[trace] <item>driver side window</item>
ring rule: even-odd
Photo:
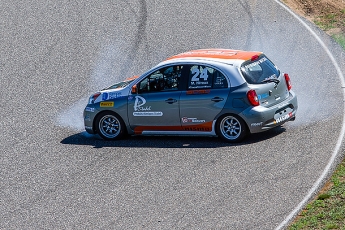
[[[139,90],[137,92],[142,93],[159,92],[166,91],[178,90],[179,86],[179,83],[183,66],[175,65],[173,66],[165,67],[156,71],[152,73],[141,81],[138,86]]]

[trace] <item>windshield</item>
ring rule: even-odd
[[[241,71],[244,77],[248,83],[253,84],[258,84],[267,82],[271,79],[276,79],[280,76],[280,72],[277,68],[266,56],[262,55],[259,58],[253,61],[248,61],[243,63],[241,67]]]
[[[135,80],[136,79],[132,79],[128,80],[122,81],[111,86],[107,88],[106,88],[102,90],[116,89],[123,88],[125,87]]]

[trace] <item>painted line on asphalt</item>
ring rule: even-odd
[[[281,229],[288,226],[288,225],[298,214],[316,193],[321,187],[322,183],[326,180],[329,173],[339,153],[343,140],[345,133],[345,123],[344,125],[345,118],[345,105],[344,107],[342,127],[338,138],[337,143],[334,149],[331,157],[326,167],[319,178],[317,180],[304,198],[298,205],[285,219],[276,229],[277,230]],[[333,64],[336,70],[341,82],[343,89],[345,86],[344,77],[339,66],[334,57],[328,48],[318,35],[297,15],[285,5],[278,0],[273,0],[276,2],[287,11],[301,23],[315,38],[322,47],[329,57]],[[345,94],[343,90],[343,98],[345,102]]]

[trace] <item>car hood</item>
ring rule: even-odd
[[[115,99],[123,97],[127,97],[130,91],[128,85],[127,87],[118,89],[109,89],[100,91],[101,95],[95,100],[95,104],[96,103],[103,101],[115,100]]]

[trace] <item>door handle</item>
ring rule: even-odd
[[[223,101],[224,99],[219,97],[215,97],[211,99],[212,101],[217,102]]]
[[[164,101],[167,103],[170,104],[176,103],[178,101],[175,99],[170,98]]]

